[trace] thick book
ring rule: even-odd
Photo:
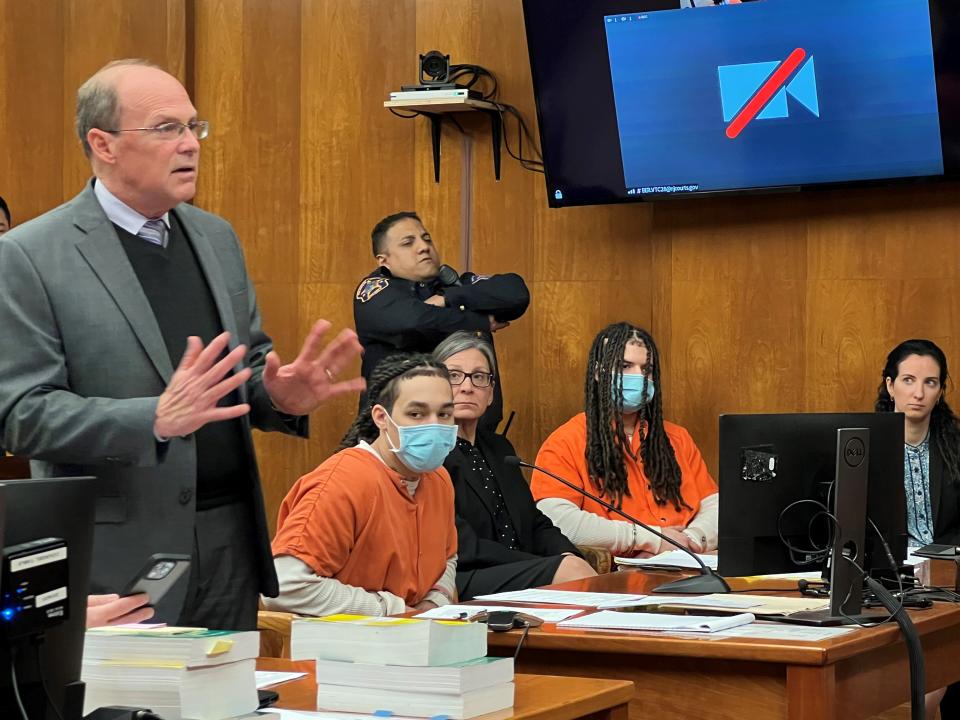
[[[258,705],[255,677],[255,660],[249,659],[220,665],[191,668],[175,661],[159,662],[153,661],[127,662],[107,661],[83,662],[82,679],[86,685],[84,713],[89,713],[99,707],[114,706],[147,707],[165,720],[220,720],[254,712]]]
[[[193,667],[223,664],[257,657],[259,653],[259,633],[255,631],[240,632],[207,630],[198,628],[161,627],[145,629],[122,627],[106,627],[88,630],[85,637],[83,656],[84,661],[167,661]]]
[[[329,617],[296,619],[292,624],[291,641],[291,659],[333,660],[386,665],[421,666],[448,665],[484,657],[487,652],[487,629],[485,625],[455,621],[436,621],[407,618],[379,618],[351,615],[334,615]]]
[[[514,683],[508,682],[460,694],[428,693],[366,688],[360,693],[355,687],[330,685],[318,686],[317,703],[318,710],[327,710],[425,717],[445,716],[453,720],[463,720],[509,708],[514,705]]]
[[[438,694],[461,694],[514,681],[514,667],[513,658],[484,657],[456,664],[425,667],[417,667],[322,660],[316,660],[316,675],[318,686],[347,686],[357,688],[376,688],[386,690],[426,692]]]

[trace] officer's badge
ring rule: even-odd
[[[363,303],[367,302],[389,286],[389,282],[386,278],[380,277],[371,277],[364,280],[359,286],[355,294],[356,299]]]

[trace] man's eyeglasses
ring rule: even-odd
[[[113,134],[128,132],[147,132],[162,140],[175,140],[181,138],[186,130],[190,130],[199,141],[207,137],[209,130],[209,122],[202,120],[193,120],[186,124],[172,121],[163,123],[154,127],[146,128],[137,128],[106,130],[104,131]]]
[[[493,377],[493,373],[483,372],[480,371],[467,374],[461,371],[455,370],[449,370],[448,372],[451,385],[458,386],[462,384],[469,377],[474,388],[484,388],[489,387],[492,383]]]

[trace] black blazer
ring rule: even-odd
[[[580,554],[570,540],[537,508],[528,485],[519,468],[505,466],[502,458],[516,454],[512,445],[505,437],[481,430],[477,435],[476,444],[498,481],[505,504],[514,526],[520,550],[510,550],[499,542],[494,522],[494,511],[469,467],[467,458],[458,447],[450,453],[444,463],[452,478],[455,491],[456,523],[458,532],[458,571],[468,571],[491,566],[566,553]]]
[[[955,479],[951,479],[946,474],[942,458],[935,444],[931,441],[929,450],[930,456],[930,483],[931,503],[934,525],[934,543],[955,545],[960,544],[960,490]]]

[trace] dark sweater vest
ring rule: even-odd
[[[143,290],[153,310],[174,369],[178,366],[185,350],[188,336],[199,336],[205,346],[222,332],[222,325],[208,284],[192,247],[175,215],[171,212],[168,245],[164,248],[131,234],[115,225],[116,231]],[[244,498],[250,482],[242,425],[238,419],[207,424],[195,433],[197,452],[197,509],[202,510],[226,504]],[[237,393],[232,393],[220,401],[219,405],[233,405],[238,403]]]

